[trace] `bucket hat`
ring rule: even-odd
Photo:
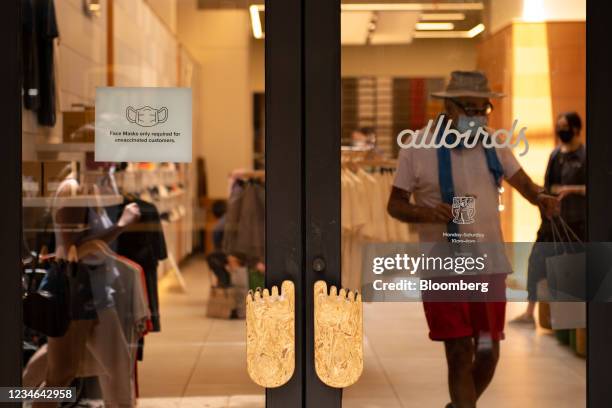
[[[437,98],[473,97],[492,98],[500,98],[505,96],[505,94],[491,91],[489,87],[488,80],[485,74],[480,71],[453,71],[451,74],[451,79],[447,86],[445,91],[435,92],[431,93],[431,96]]]

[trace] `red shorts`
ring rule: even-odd
[[[499,297],[494,297],[495,301],[434,301],[427,301],[427,296],[423,295],[423,304],[426,318],[430,331],[429,336],[432,340],[439,341],[464,337],[487,337],[495,341],[503,340],[504,334],[506,302]],[[480,276],[477,280],[484,279],[490,282],[490,287],[495,287],[495,292],[505,291],[505,275],[498,275],[485,278]]]

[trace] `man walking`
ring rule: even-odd
[[[439,126],[429,126],[413,136],[418,139],[400,151],[397,172],[388,205],[389,214],[400,221],[416,224],[420,242],[447,242],[450,237],[475,236],[480,243],[503,244],[498,205],[501,182],[503,178],[531,203],[539,206],[546,216],[550,217],[558,212],[558,203],[555,198],[545,194],[543,189],[535,184],[523,170],[508,147],[492,147],[490,138],[477,129],[487,130],[488,116],[494,107],[489,100],[505,96],[490,91],[486,75],[477,71],[454,71],[445,92],[432,93],[432,97],[443,98],[445,111],[438,117]],[[499,343],[503,338],[505,319],[505,276],[510,273],[509,264],[502,253],[507,268],[485,271],[486,276],[476,278],[486,280],[497,297],[494,302],[470,301],[462,296],[453,299],[423,296],[423,303],[432,341],[444,341],[448,370],[448,379],[451,402],[446,408],[475,408],[477,401],[492,380],[499,356]],[[475,205],[476,215],[466,223],[463,216],[457,221],[452,209],[453,200]],[[500,141],[493,146],[505,144]]]

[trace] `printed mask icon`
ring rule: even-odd
[[[156,125],[160,123],[164,123],[168,118],[168,110],[165,106],[159,109],[155,109],[149,106],[145,106],[139,109],[135,109],[130,106],[126,110],[126,117],[129,122],[138,124],[140,126],[147,127],[151,127]]]

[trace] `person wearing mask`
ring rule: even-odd
[[[419,233],[419,242],[436,243],[448,242],[451,234],[480,234],[484,242],[502,247],[503,241],[498,207],[500,182],[504,179],[531,203],[540,207],[546,216],[553,216],[558,209],[557,199],[544,193],[544,189],[535,184],[523,170],[508,147],[487,147],[475,137],[477,128],[486,128],[488,117],[493,107],[490,100],[504,95],[490,91],[486,76],[480,71],[454,71],[445,92],[432,93],[432,97],[443,98],[445,111],[435,120],[442,123],[441,127],[429,126],[413,135],[415,145],[433,140],[442,143],[437,146],[430,143],[426,146],[410,147],[411,140],[398,144],[402,147],[398,160],[398,167],[388,205],[388,213],[398,220],[413,224]],[[475,408],[478,400],[492,380],[498,361],[505,320],[505,277],[512,270],[501,247],[495,255],[500,261],[487,267],[483,274],[471,277],[455,275],[452,271],[450,277],[439,279],[470,279],[487,281],[490,290],[480,298],[472,299],[476,294],[466,293],[421,295],[431,340],[444,342],[451,402],[446,408]],[[467,223],[454,222],[452,207],[454,198],[473,197],[476,210],[474,219]],[[454,132],[468,135],[459,143],[453,143],[448,135]]]
[[[539,243],[549,243],[554,241],[553,228],[553,222],[557,222],[556,226],[561,232],[563,227],[558,222],[565,222],[574,234],[567,237],[563,234],[556,239],[586,240],[586,149],[580,137],[582,122],[580,116],[575,112],[567,112],[559,115],[557,119],[555,133],[559,140],[559,144],[550,155],[545,175],[545,189],[551,194],[557,195],[561,203],[561,220],[551,220],[543,216],[536,240],[530,255],[528,265],[528,305],[526,311],[510,322],[517,324],[525,324],[535,326],[534,312],[537,299],[537,289],[538,283],[546,278],[546,258],[555,255],[554,245]]]

